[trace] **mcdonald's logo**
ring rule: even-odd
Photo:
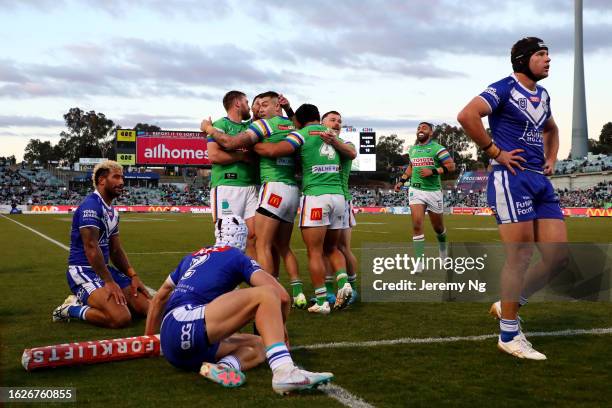
[[[311,210],[310,217],[311,221],[321,221],[322,219],[323,211],[322,213],[322,208],[312,208]]]
[[[170,211],[170,207],[164,206],[151,206],[146,210],[149,212],[165,212]]]
[[[586,215],[590,217],[612,217],[612,209],[591,208],[587,208]]]
[[[268,204],[272,206],[272,207],[279,208],[280,205],[282,201],[282,197],[279,196],[275,194],[271,194],[271,195],[268,201]]]

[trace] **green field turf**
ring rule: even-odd
[[[78,405],[125,407],[165,406],[341,406],[320,390],[297,396],[279,397],[270,388],[271,374],[266,364],[247,372],[248,382],[240,389],[224,390],[192,373],[180,372],[161,358],[156,358],[26,373],[19,363],[24,348],[75,341],[124,337],[143,334],[145,320],[138,320],[129,328],[117,331],[98,328],[79,322],[51,323],[51,311],[70,293],[65,278],[67,251],[7,219],[0,217],[0,273],[2,284],[0,308],[0,386],[35,386],[76,387]],[[596,406],[609,405],[612,398],[612,335],[592,335],[535,337],[531,339],[537,349],[547,354],[549,360],[542,362],[521,361],[497,352],[494,339],[445,343],[339,347],[335,348],[297,349],[292,353],[296,362],[308,369],[334,372],[339,386],[377,407],[404,406]],[[361,303],[326,317],[293,310],[288,325],[292,346],[306,346],[320,343],[479,335],[496,333],[498,324],[487,314],[489,304],[479,303]],[[123,214],[121,225],[121,238],[132,263],[148,286],[158,287],[184,254],[210,244],[213,235],[210,215],[171,214]],[[520,311],[527,331],[550,331],[612,327],[612,304],[600,302],[532,303]],[[363,242],[408,243],[411,237],[409,216],[381,215],[358,215],[352,243],[358,257]],[[499,238],[492,217],[452,216],[446,218],[450,240],[462,242],[498,242]],[[611,242],[612,219],[572,218],[567,220],[571,242]],[[64,244],[69,246],[70,215],[23,215],[11,217]],[[308,283],[304,246],[297,228],[293,240],[304,279]],[[426,229],[427,241],[435,241],[430,225]],[[312,286],[306,285],[307,293],[312,293]],[[288,283],[283,273],[281,282]]]

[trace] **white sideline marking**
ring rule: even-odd
[[[355,396],[345,389],[335,384],[330,383],[325,385],[318,387],[318,390],[322,391],[329,397],[334,399],[343,405],[348,407],[357,408],[374,408],[374,406],[368,403],[359,397]]]
[[[459,230],[465,230],[484,231],[496,231],[499,229],[495,227],[456,227],[452,229]]]
[[[353,231],[358,232],[376,233],[383,234],[388,234],[391,232],[386,231],[382,231],[366,230],[355,228],[354,227]]]
[[[497,338],[499,334],[484,334],[486,335],[466,336],[436,337],[424,338],[404,338],[385,340],[354,342],[343,342],[321,343],[292,347],[291,350],[298,350],[302,349],[309,350],[335,348],[358,347],[376,347],[389,345],[408,344],[423,344],[446,343],[464,341],[480,341]],[[563,337],[583,335],[599,335],[612,334],[612,327],[608,328],[574,329],[546,332],[525,332],[526,337],[551,337],[556,336]]]
[[[28,226],[8,217],[2,214],[0,214],[2,217],[17,224],[30,231],[55,244],[63,249],[67,251],[69,251],[69,247],[54,239]]]

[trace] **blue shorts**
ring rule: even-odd
[[[166,314],[162,322],[160,332],[160,340],[162,352],[165,358],[174,366],[178,368],[190,371],[199,371],[203,362],[216,363],[216,354],[221,342],[210,344],[207,336],[206,327],[204,316],[205,305],[193,305],[189,304],[174,308],[174,309]]]
[[[547,177],[534,171],[516,169],[516,176],[512,175],[504,166],[495,165],[488,178],[487,198],[488,204],[495,215],[498,224],[512,223],[540,219],[564,219],[558,196],[555,192],[551,183]]]
[[[87,305],[88,298],[95,290],[102,287],[106,284],[101,277],[89,266],[80,266],[70,265],[66,273],[69,287],[72,293],[76,295],[83,305]],[[123,289],[131,284],[131,278],[121,272],[112,266],[107,266],[115,282]]]

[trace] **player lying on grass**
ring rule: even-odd
[[[417,128],[417,137],[415,145],[409,149],[410,164],[395,187],[395,191],[399,192],[403,183],[410,179],[409,200],[413,230],[413,241],[415,249],[415,257],[420,258],[424,256],[425,239],[423,222],[425,217],[425,213],[428,212],[432,226],[437,235],[439,246],[439,256],[443,259],[447,258],[447,236],[443,221],[443,198],[440,175],[455,171],[455,164],[446,148],[433,140],[433,124],[426,122],[421,122]],[[418,262],[415,272],[422,272],[424,266]]]
[[[149,305],[149,294],[134,269],[130,264],[119,237],[119,213],[111,205],[113,200],[121,195],[124,186],[122,166],[113,161],[104,161],[95,166],[92,177],[95,191],[85,198],[73,215],[70,251],[66,275],[71,291],[75,294],[68,297],[65,302],[54,310],[52,315],[53,321],[64,321],[73,318],[83,320],[99,326],[114,328],[122,328],[131,323],[131,311],[146,316]],[[114,267],[108,264],[110,258]]]
[[[501,300],[492,306],[491,311],[500,321],[499,349],[520,358],[545,360],[547,356],[535,350],[525,337],[519,324],[518,309],[527,302],[528,297],[544,286],[569,261],[566,247],[567,233],[558,197],[548,177],[553,172],[559,146],[559,131],[551,113],[549,93],[536,82],[549,76],[550,60],[547,47],[542,40],[534,37],[526,37],[514,44],[510,53],[514,74],[492,84],[470,102],[458,115],[458,120],[470,138],[491,157],[493,167],[488,180],[487,195],[488,203],[495,215],[501,238],[505,245],[506,260],[501,273]],[[537,245],[543,259],[530,267],[534,242],[545,245]],[[492,138],[486,133],[481,119],[488,115]]]
[[[247,228],[243,220],[235,215],[217,219],[215,246],[201,249],[183,258],[174,272],[170,274],[153,299],[147,320],[145,335],[151,335],[159,330],[162,353],[174,367],[192,371],[200,371],[201,375],[226,387],[235,387],[245,383],[246,377],[242,371],[256,366],[266,359],[273,373],[272,389],[279,394],[314,388],[333,379],[332,373],[313,373],[298,368],[293,361],[287,347],[288,339],[284,323],[290,310],[290,296],[279,283],[253,260],[243,254],[246,246]],[[261,336],[236,333],[253,319]],[[234,290],[237,285],[247,282],[252,288]]]

